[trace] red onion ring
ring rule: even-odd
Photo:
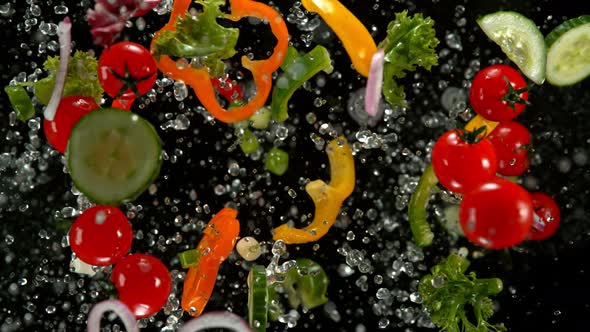
[[[383,49],[379,49],[373,56],[371,62],[369,75],[367,81],[365,100],[365,109],[366,113],[373,117],[377,114],[380,101],[381,97],[381,93],[383,82],[384,51]]]
[[[535,213],[534,212],[533,217],[534,215],[533,228],[540,232],[542,232],[545,228],[545,224],[542,218]]]
[[[105,300],[95,305],[90,312],[87,321],[87,332],[100,332],[101,328],[100,324],[102,316],[106,311],[111,311],[117,314],[122,321],[127,332],[140,332],[135,317],[128,307],[122,302],[118,300]]]
[[[212,311],[204,314],[187,322],[181,326],[178,332],[195,332],[213,328],[224,328],[232,330],[236,332],[253,332],[253,330],[246,321],[245,321],[239,316],[227,311]]]
[[[62,97],[66,78],[70,54],[71,48],[71,23],[69,17],[66,17],[58,26],[58,33],[60,48],[60,61],[53,91],[49,102],[44,111],[44,117],[49,121],[53,121]]]

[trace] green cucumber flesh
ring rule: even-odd
[[[555,28],[552,32],[548,34],[545,40],[548,47],[547,64],[547,79],[550,84],[558,86],[565,86],[574,84],[579,82],[590,75],[590,15],[585,15],[566,21]]]
[[[73,128],[68,143],[66,154],[70,174],[75,186],[90,199],[99,204],[116,205],[126,201],[132,200],[144,192],[157,176],[161,165],[161,141],[154,127],[146,120],[133,113],[114,108],[96,110],[82,117]]]
[[[253,265],[248,277],[248,285],[249,289],[248,296],[248,302],[249,322],[252,328],[257,332],[262,332],[266,331],[268,311],[268,290],[266,276],[266,270],[264,266],[260,265]]]
[[[518,13],[514,12],[501,11],[486,15],[477,20],[477,22],[486,35],[493,41],[498,44],[510,60],[514,62],[527,77],[537,84],[542,84],[545,79],[547,55],[545,42],[542,34],[533,21]]]

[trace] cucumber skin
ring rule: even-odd
[[[585,24],[590,23],[590,15],[584,15],[579,17],[568,20],[562,23],[556,27],[546,36],[545,41],[547,48],[548,48],[560,38],[564,34],[572,29]]]
[[[131,193],[125,197],[120,199],[104,200],[96,197],[89,191],[84,189],[70,176],[75,187],[94,203],[105,205],[117,206],[125,202],[134,200],[141,195],[158,176],[163,162],[161,155],[162,147],[162,141],[153,125],[148,121],[143,118],[138,116],[153,132],[154,135],[158,138],[156,142],[158,150],[160,151],[156,167],[154,167],[154,171],[146,181],[144,186],[136,191]],[[69,154],[69,150],[70,141],[68,141],[66,152],[67,167],[71,175],[71,159]],[[112,108],[100,108],[87,114],[91,114],[97,112],[113,110],[113,109],[120,110],[117,108]],[[75,128],[79,125],[81,118],[72,128],[72,132],[74,132]],[[131,111],[121,110],[127,112]]]

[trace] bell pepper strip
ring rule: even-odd
[[[224,109],[219,103],[215,94],[215,89],[207,68],[196,68],[189,66],[179,69],[176,62],[166,55],[159,56],[156,62],[160,71],[174,80],[182,81],[192,87],[203,106],[218,120],[227,123],[232,123],[247,119],[257,110],[264,105],[270,93],[272,85],[272,73],[279,68],[286,55],[289,35],[285,22],[279,13],[270,6],[252,0],[229,0],[231,12],[226,18],[236,22],[242,18],[252,16],[267,22],[276,38],[277,42],[270,57],[264,60],[250,60],[244,55],[241,60],[242,66],[251,72],[256,86],[256,94],[244,105],[231,110]],[[185,16],[192,0],[175,0],[169,22],[156,34],[151,44],[151,52],[155,52],[155,41],[159,35],[165,31],[174,31],[176,20]]]
[[[269,310],[269,315],[271,320],[277,320],[280,315],[284,313],[284,308],[282,307],[278,290],[280,290],[287,296],[290,308],[296,309],[301,305],[305,310],[309,310],[324,304],[329,300],[326,295],[329,282],[327,275],[321,266],[317,263],[310,259],[301,258],[296,260],[297,264],[297,268],[290,269],[286,274],[285,280],[268,286],[268,302],[271,303]]]
[[[340,136],[329,143],[326,149],[330,165],[331,179],[330,185],[321,180],[316,180],[307,184],[305,189],[312,199],[315,205],[315,215],[313,221],[307,226],[302,229],[291,228],[286,223],[274,229],[273,240],[282,240],[287,244],[295,244],[306,243],[316,241],[325,235],[334,223],[344,200],[352,193],[355,185],[355,172],[354,161],[351,150],[345,137]]]
[[[266,331],[268,312],[268,306],[269,300],[268,296],[269,292],[267,284],[266,269],[263,265],[253,265],[248,276],[248,280],[247,282],[249,291],[248,294],[248,302],[249,324],[256,332],[262,332]]]
[[[343,5],[337,0],[302,0],[302,4],[308,11],[317,13],[325,20],[328,25],[336,34],[342,43],[350,58],[357,72],[363,76],[368,77],[373,54],[377,53],[377,47],[372,37],[369,32],[361,22]]]
[[[33,117],[35,113],[35,110],[32,101],[24,87],[19,85],[13,86],[6,86],[4,90],[8,96],[10,102],[16,114],[18,119],[24,122]]]
[[[278,77],[272,92],[271,110],[273,118],[279,122],[285,121],[288,117],[288,102],[294,92],[298,89],[308,80],[321,71],[330,74],[333,70],[330,55],[326,48],[322,46],[317,46],[302,57],[294,47],[288,47],[287,55],[281,67],[284,72]]]
[[[216,280],[220,264],[226,259],[233,249],[238,238],[240,227],[237,217],[237,211],[230,208],[224,208],[212,218],[203,231],[203,237],[196,248],[201,254],[198,264],[188,270],[184,285],[181,304],[182,308],[192,316],[199,316],[203,311],[212,293]]]
[[[424,171],[420,179],[416,189],[411,196],[408,208],[408,217],[412,234],[416,245],[420,247],[425,247],[431,245],[434,237],[427,219],[426,209],[427,209],[430,197],[438,182],[435,174],[432,165],[428,165]],[[478,115],[466,124],[464,128],[467,131],[472,131],[485,126],[484,136],[488,136],[498,124],[498,122],[492,122]]]

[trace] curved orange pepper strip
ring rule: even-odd
[[[309,225],[302,229],[290,228],[286,223],[274,229],[273,240],[282,240],[287,244],[296,244],[316,241],[325,235],[334,223],[344,200],[351,194],[354,189],[355,183],[355,168],[352,153],[347,141],[342,135],[329,143],[326,149],[330,166],[331,182],[328,184],[321,180],[316,180],[311,182],[306,185],[306,190],[312,199],[315,205],[315,213],[313,221]]]
[[[272,32],[278,40],[274,48],[273,53],[267,60],[250,60],[245,56],[241,57],[242,66],[252,73],[257,91],[255,96],[245,105],[228,110],[220,106],[216,98],[215,92],[207,68],[193,68],[189,66],[185,68],[179,69],[174,61],[169,56],[161,56],[156,61],[159,70],[172,79],[184,82],[192,87],[203,106],[218,120],[227,123],[233,123],[247,119],[265,104],[272,87],[272,73],[278,69],[286,55],[288,43],[288,32],[286,24],[280,14],[270,6],[252,0],[229,0],[231,11],[226,17],[231,20],[237,21],[245,17],[252,16],[268,22]],[[159,31],[155,35],[151,45],[152,54],[155,46],[154,41],[161,32],[167,30],[175,30],[175,22],[180,17],[184,17],[188,11],[191,0],[175,0],[169,22]]]
[[[302,4],[308,11],[317,13],[325,20],[328,25],[336,34],[342,43],[358,73],[368,78],[372,57],[377,51],[377,47],[371,35],[362,23],[343,5],[337,0],[302,0]]]
[[[196,266],[189,269],[184,284],[181,305],[183,309],[193,316],[199,316],[203,311],[211,295],[216,282],[219,267],[223,261],[227,258],[233,249],[239,234],[240,226],[237,218],[237,211],[230,208],[224,208],[211,219],[203,231],[203,237],[196,248],[202,256]]]

